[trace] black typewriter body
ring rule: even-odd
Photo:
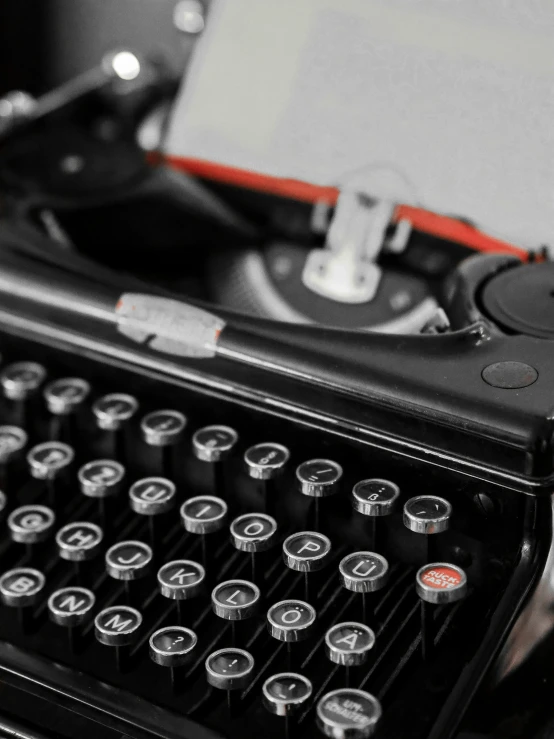
[[[301,736],[319,736],[315,707],[324,694],[347,685],[376,695],[383,709],[376,737],[518,736],[534,730],[550,720],[543,699],[551,674],[524,638],[523,648],[533,654],[525,685],[506,654],[527,602],[530,608],[548,574],[551,527],[550,480],[540,448],[520,466],[512,434],[512,472],[455,453],[417,446],[411,423],[404,439],[394,433],[399,406],[390,417],[390,428],[375,426],[379,405],[274,371],[221,358],[211,360],[178,360],[118,335],[111,313],[118,293],[111,288],[99,293],[84,281],[77,290],[69,279],[42,266],[32,277],[16,262],[4,264],[1,311],[3,364],[38,360],[48,371],[48,380],[75,376],[90,382],[91,394],[73,415],[53,420],[40,393],[24,403],[2,400],[3,423],[26,429],[30,447],[53,438],[69,443],[76,453],[72,466],[53,484],[31,478],[24,457],[5,466],[9,512],[20,505],[50,505],[56,516],[55,530],[75,520],[96,523],[105,531],[100,553],[78,567],[61,558],[52,534],[42,543],[25,546],[12,540],[3,521],[2,568],[34,567],[44,572],[47,581],[33,608],[2,607],[0,658],[3,709],[7,722],[48,736],[283,737],[284,720],[265,709],[260,692],[271,675],[292,671],[310,679],[314,691],[286,730]],[[57,589],[80,584],[96,594],[95,613],[109,606],[130,604],[142,614],[143,622],[132,644],[118,649],[98,643],[92,618],[71,630],[50,620],[47,599]],[[415,572],[430,559],[453,564],[468,573],[468,596],[457,603],[433,607],[431,653],[423,660],[421,606],[414,587]],[[348,668],[330,661],[324,650],[325,634],[334,623],[364,622],[375,632],[375,644],[365,665]],[[371,550],[387,557],[391,571],[386,587],[363,597],[342,587],[338,565],[347,554]],[[318,616],[310,637],[289,646],[268,632],[266,612],[278,601],[307,598]],[[206,563],[207,577],[202,590],[178,610],[175,601],[161,596],[155,572],[165,563],[179,559]],[[249,651],[256,663],[246,686],[231,692],[208,685],[204,663],[211,653],[232,646]],[[402,505],[416,495],[438,495],[453,505],[450,528],[434,538],[409,531],[403,523]],[[209,594],[219,582],[254,579],[262,594],[256,613],[235,623],[215,615]],[[332,542],[327,566],[306,576],[289,568],[283,560],[283,541],[294,532],[323,532]],[[145,516],[131,510],[128,489],[139,479],[166,475],[177,485],[173,509],[157,517],[155,535]],[[196,632],[199,639],[184,665],[173,671],[151,661],[147,640],[155,630],[180,623]],[[122,489],[102,506],[81,492],[76,470],[89,461],[118,458],[126,466]],[[155,558],[147,575],[127,584],[106,574],[105,551],[116,542],[132,540],[152,546]],[[228,527],[240,514],[270,512],[279,526],[270,550],[252,555],[233,546]],[[198,494],[222,497],[230,507],[224,527],[203,537],[184,530],[178,507]],[[372,519],[352,509],[351,494],[354,483],[369,478],[392,481],[402,491],[393,514]],[[309,459],[333,460],[345,470],[337,494],[317,501],[301,493],[295,469]],[[180,411],[188,420],[183,438],[166,453],[145,443],[139,420],[160,408]],[[240,438],[228,459],[216,465],[195,458],[190,440],[195,431],[212,423],[233,427]],[[277,442],[292,452],[284,474],[268,484],[248,476],[243,452],[260,442]],[[91,407],[106,393],[131,393],[141,408],[122,433],[98,429]],[[495,432],[483,459],[496,454],[513,432],[509,425]],[[419,428],[438,426],[445,438],[454,430],[420,414]],[[493,403],[498,413],[513,414],[508,405]],[[548,367],[548,345],[540,369]]]

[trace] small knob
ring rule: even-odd
[[[28,453],[27,458],[31,476],[37,479],[51,481],[55,480],[58,476],[70,466],[74,458],[74,451],[70,446],[61,442],[53,441],[39,444],[33,447]]]
[[[123,541],[114,545],[106,552],[105,559],[107,572],[113,578],[118,580],[129,581],[138,579],[148,574],[153,556],[151,548],[142,542],[138,541]]]
[[[38,570],[31,568],[16,568],[4,573],[0,578],[0,598],[5,605],[13,607],[22,608],[28,607],[37,603],[46,583],[44,575]]]
[[[355,510],[366,516],[375,517],[380,517],[392,514],[401,491],[397,485],[387,480],[379,479],[367,479],[359,482],[353,487],[352,494],[352,505]]]
[[[365,663],[375,643],[375,634],[367,625],[355,622],[347,622],[334,625],[325,633],[325,648],[327,656],[333,663],[346,666],[357,666]]]
[[[171,510],[175,503],[176,493],[176,487],[173,482],[167,479],[159,477],[148,477],[140,480],[134,483],[129,491],[129,495],[130,505],[133,511],[141,515],[150,516],[160,515]]]
[[[0,426],[0,464],[6,464],[26,446],[28,439],[26,432],[22,429],[16,426]]]
[[[125,473],[125,468],[120,463],[113,460],[105,459],[88,462],[78,470],[78,478],[82,494],[88,497],[97,498],[106,498],[115,495],[119,492]]]
[[[142,616],[139,611],[128,606],[116,605],[105,609],[99,612],[95,619],[95,634],[98,641],[105,645],[117,647],[128,646],[132,644],[137,640],[142,622]]]
[[[207,680],[210,685],[216,688],[228,691],[242,689],[248,686],[251,679],[255,664],[254,659],[250,653],[244,650],[235,648],[225,648],[210,654],[206,660],[205,665]]]
[[[184,528],[189,532],[195,534],[206,534],[215,532],[221,530],[224,526],[226,522],[228,509],[226,503],[221,499],[214,496],[207,496],[203,495],[194,497],[189,499],[181,506],[180,513]]]

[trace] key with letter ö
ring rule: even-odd
[[[91,391],[91,385],[83,378],[69,377],[50,382],[44,389],[43,394],[48,410],[52,415],[50,427],[50,440],[61,440],[63,436],[73,437],[71,419],[76,414],[86,401]]]
[[[350,688],[344,688],[329,692],[320,699],[316,709],[318,726],[325,736],[335,739],[367,739],[373,735],[382,714],[382,710],[379,701],[372,695],[364,691]]]
[[[309,638],[313,633],[316,621],[316,611],[311,605],[302,601],[289,599],[277,603],[271,606],[267,613],[267,628],[272,637],[287,644],[288,669],[291,669],[291,664],[293,660],[291,645]]]
[[[12,540],[19,543],[25,544],[27,548],[27,558],[30,562],[33,556],[33,545],[46,541],[54,533],[55,519],[55,513],[48,507],[40,505],[26,505],[15,509],[8,517],[7,523]]]
[[[54,505],[61,492],[63,478],[67,473],[74,459],[74,451],[71,446],[57,441],[52,441],[36,445],[26,454],[30,473],[33,478],[45,481],[50,505]]]
[[[301,463],[296,470],[296,475],[300,488],[302,494],[313,499],[314,513],[314,528],[319,531],[320,525],[320,499],[334,495],[339,492],[339,484],[343,474],[343,469],[339,464],[331,460],[325,459],[314,459]]]
[[[350,674],[349,668],[353,666],[360,666],[366,662],[375,642],[375,633],[364,624],[355,622],[345,622],[334,625],[325,634],[325,649],[328,659],[335,664],[342,665],[346,668],[345,682],[349,688]]]

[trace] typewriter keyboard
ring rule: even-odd
[[[523,497],[420,465],[339,434],[234,400],[223,391],[210,393],[118,366],[8,339],[2,353],[0,415],[1,530],[0,559],[0,673],[6,710],[25,716],[31,694],[43,705],[62,705],[73,718],[58,724],[59,736],[69,736],[79,714],[91,719],[110,736],[225,737],[445,737],[453,715],[449,702],[472,678],[472,663],[481,658],[485,634],[515,576],[525,523]]]

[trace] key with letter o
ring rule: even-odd
[[[111,459],[99,459],[87,463],[79,468],[78,477],[81,492],[84,496],[97,499],[98,514],[101,525],[106,528],[110,528],[111,519],[107,514],[107,499],[112,498],[119,493],[125,474],[125,469],[121,463]]]
[[[238,517],[232,521],[230,528],[231,540],[234,546],[240,551],[251,553],[252,582],[257,582],[256,561],[256,553],[264,552],[271,548],[276,542],[277,523],[274,518],[268,515],[260,513],[249,513]]]

